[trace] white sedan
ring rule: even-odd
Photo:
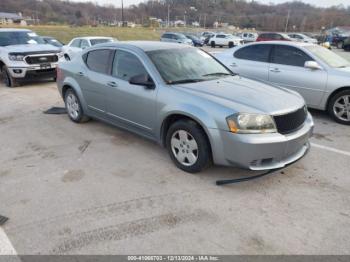
[[[63,57],[67,60],[71,60],[76,54],[82,51],[82,50],[95,45],[98,44],[117,41],[117,39],[110,37],[79,37],[71,40],[69,44],[62,47],[62,53]]]
[[[231,34],[227,34],[219,33],[221,34],[216,34],[212,37],[210,39],[208,42],[209,45],[213,48],[214,48],[217,46],[221,47],[226,46],[230,47],[231,48],[235,46],[238,46],[243,44],[243,39],[239,37],[234,36]]]

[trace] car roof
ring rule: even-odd
[[[2,28],[1,27],[0,32],[32,32],[32,31],[28,29],[24,29],[10,28]]]
[[[251,45],[264,44],[273,44],[284,45],[300,47],[312,46],[315,44],[302,42],[286,41],[263,41],[261,42],[256,42],[244,45],[245,46]]]
[[[98,47],[116,47],[135,48],[140,49],[144,51],[144,52],[160,50],[175,49],[180,49],[191,48],[196,49],[188,45],[179,44],[175,43],[162,42],[158,41],[119,41],[121,42],[116,42],[101,44],[98,45]]]
[[[95,36],[87,36],[83,37],[77,37],[73,39],[84,39],[88,40],[99,39],[112,39],[113,37]]]

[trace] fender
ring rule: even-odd
[[[68,86],[74,90],[77,95],[85,113],[89,111],[88,107],[87,109],[87,104],[81,91],[81,89],[79,86],[79,85],[75,79],[69,76],[67,76],[64,80],[61,86],[62,86],[61,95],[64,100],[63,93],[63,88],[64,86]]]

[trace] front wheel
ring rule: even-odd
[[[346,90],[340,92],[331,98],[329,105],[328,110],[329,113],[336,122],[346,125],[350,125],[350,90]]]
[[[211,164],[211,156],[209,143],[206,136],[204,132],[195,122],[188,120],[181,120],[174,123],[169,129],[167,133],[166,142],[167,148],[171,158],[177,167],[187,172],[191,173],[195,173],[199,172],[207,167]]]
[[[216,47],[216,45],[214,41],[211,42],[211,47],[214,48]]]
[[[229,48],[233,48],[234,47],[234,43],[233,42],[229,42],[228,46]]]
[[[83,109],[80,102],[78,97],[75,92],[71,89],[68,89],[65,94],[65,104],[67,112],[69,117],[73,122],[80,123],[88,121],[89,119],[88,117],[84,115]]]
[[[3,82],[4,83],[6,87],[15,87],[19,85],[19,81],[12,77],[7,67],[5,66],[4,65],[1,69],[1,71]]]

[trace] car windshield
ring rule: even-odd
[[[338,68],[346,67],[350,65],[348,61],[331,51],[323,47],[314,45],[316,46],[307,46],[306,49],[307,49],[313,54],[325,63],[331,67]]]
[[[110,42],[114,42],[113,41],[112,39],[107,39],[104,38],[100,39],[91,39],[90,42],[92,46],[99,44]]]
[[[44,40],[35,33],[30,31],[10,31],[8,32],[0,32],[0,46],[18,45],[27,44],[45,44]]]
[[[57,47],[62,47],[63,45],[62,43],[55,39],[51,38],[46,38],[47,43]]]
[[[173,49],[150,51],[146,53],[150,58],[158,70],[164,81],[168,84],[187,83],[205,81],[216,79],[233,75],[233,73],[228,70],[208,54],[201,50],[190,48],[182,48],[180,49]]]

